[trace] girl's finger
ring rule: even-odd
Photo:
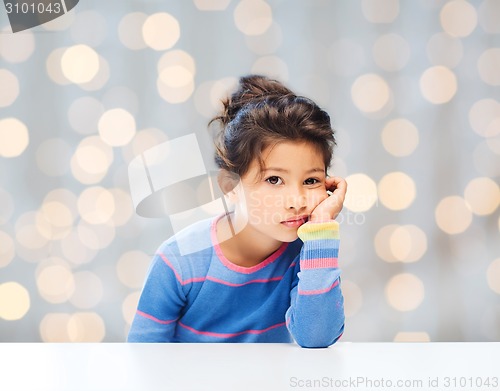
[[[327,190],[328,190],[335,193],[340,193],[344,194],[347,190],[347,183],[343,178],[339,177],[331,177],[326,179],[326,184]]]

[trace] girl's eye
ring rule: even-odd
[[[307,185],[313,185],[319,183],[319,180],[315,178],[309,178],[304,181],[304,183]]]
[[[271,184],[273,185],[277,185],[282,184],[282,179],[280,177],[276,176],[272,176],[268,178],[267,177],[266,181]]]

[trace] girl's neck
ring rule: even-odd
[[[283,243],[279,241],[266,237],[247,224],[242,227],[233,214],[226,214],[217,221],[216,229],[218,242],[222,252],[226,258],[232,263],[238,266],[245,267],[251,267],[259,264],[280,248]]]

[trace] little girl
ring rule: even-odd
[[[224,111],[210,122],[220,124],[220,131],[215,140],[215,161],[220,168],[219,185],[235,208],[232,212],[193,224],[169,239],[159,248],[152,262],[128,337],[129,342],[288,342],[295,340],[301,347],[326,347],[339,340],[344,328],[344,313],[338,265],[339,227],[335,219],[341,210],[346,192],[346,182],[338,177],[328,177],[327,173],[335,141],[328,114],[307,98],[296,95],[280,83],[262,76],[241,77],[237,91],[224,101]],[[179,250],[193,243],[198,250],[188,253]]]

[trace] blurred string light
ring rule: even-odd
[[[443,104],[448,102],[453,98],[457,91],[458,86],[455,74],[449,68],[439,65],[428,68],[422,75],[420,79],[420,87],[423,97],[431,103],[434,104]]]
[[[61,69],[64,76],[71,82],[78,84],[82,84],[90,82],[96,75],[99,69],[99,55],[89,46],[81,44],[70,47],[64,51],[61,56]]]
[[[25,124],[20,120],[16,118],[7,118],[3,119],[0,119],[0,157],[9,158],[13,158],[22,154],[28,146],[29,142],[29,131]]]
[[[351,174],[345,179],[349,187],[349,191],[346,195],[346,198],[344,203],[344,207],[353,212],[364,212],[369,210],[378,200],[377,189],[375,182],[368,176],[362,173],[358,173],[356,174]]]
[[[199,113],[206,118],[212,118],[222,109],[222,105],[220,97],[224,95],[224,91],[229,91],[237,85],[237,78],[229,77],[214,81],[207,81],[199,85],[194,95],[194,104],[198,112]]]
[[[406,263],[411,263],[419,261],[427,251],[427,236],[422,229],[414,225],[404,225],[390,224],[382,227],[376,234],[374,240],[375,250],[378,256],[385,261],[391,263],[399,262]]]
[[[17,320],[23,318],[25,314],[29,311],[31,303],[29,292],[25,287],[17,282],[11,281],[13,282],[5,282],[0,284],[0,319],[11,321]]]
[[[150,262],[150,255],[138,250],[133,250],[125,253],[120,257],[116,265],[116,269],[117,275],[121,283],[130,288],[137,289],[141,288],[143,284],[145,276],[145,272]]]
[[[399,311],[403,312],[412,311],[419,307],[424,299],[425,295],[425,288],[423,283],[416,275],[409,273],[401,273],[392,277],[387,283],[385,289],[386,299],[390,306]]]
[[[99,134],[102,140],[107,144],[113,147],[122,146],[127,144],[134,138],[136,131],[136,125],[134,117],[127,111],[120,108],[109,110],[103,113],[99,120],[98,124]]]
[[[40,335],[43,342],[69,342],[70,340],[67,326],[70,318],[70,315],[66,313],[52,313],[48,312],[43,318],[40,323],[39,327],[40,331]]]
[[[471,34],[477,26],[477,13],[475,7],[467,1],[461,0],[453,0],[446,3],[441,10],[440,15],[440,20],[443,30],[449,34],[456,37],[465,37]]]
[[[430,337],[428,333],[426,332],[398,332],[394,338],[394,342],[430,342]]]
[[[194,0],[194,3],[197,8],[202,11],[221,11],[225,10],[231,1],[232,0]]]
[[[480,216],[489,215],[495,212],[500,204],[500,189],[498,184],[490,178],[486,177],[480,177],[472,180],[468,183],[464,191],[464,198],[473,213]]]
[[[245,35],[252,36],[264,34],[271,26],[273,20],[272,9],[266,1],[260,0],[241,0],[236,7],[234,11],[234,19],[236,27]]]
[[[64,75],[62,71],[61,62],[62,55],[64,54],[65,50],[64,48],[56,48],[47,56],[46,61],[46,67],[47,73],[51,80],[56,83],[62,85],[66,85],[71,83]]]
[[[43,299],[52,304],[63,303],[67,302],[73,293],[75,288],[75,284],[71,266],[65,261],[59,258],[53,257],[40,262],[37,268],[36,279],[39,294]],[[54,280],[59,283],[54,284]]]
[[[462,197],[456,195],[454,196],[448,196],[442,199],[438,204],[435,210],[435,217],[437,225],[446,233],[452,235],[462,233],[469,227],[472,222],[473,215],[470,206]]]
[[[94,312],[77,312],[72,314],[66,313],[48,313],[42,320],[40,326],[40,333],[41,337],[44,342],[99,342],[103,340],[105,336],[106,330],[105,324],[101,316]]]
[[[385,124],[381,134],[382,143],[386,151],[392,155],[398,157],[408,156],[412,154],[419,144],[419,133],[417,128],[410,120],[403,118],[397,118],[399,119],[394,119]]]
[[[357,78],[353,84],[351,90],[351,96],[356,107],[363,112],[368,113],[379,112],[389,102],[390,94],[390,89],[386,81],[381,76],[374,74],[365,74]]]
[[[17,244],[18,244],[26,249],[37,250],[46,246],[48,242],[48,238],[41,233],[37,226],[37,213],[32,211],[23,214],[18,218],[15,225],[16,239]],[[38,261],[36,258],[32,259],[24,259],[30,261]],[[35,255],[36,251],[33,251],[32,254]]]
[[[91,224],[100,224],[107,223],[111,218],[115,210],[114,197],[108,190],[99,186],[92,187],[87,187],[80,195],[77,202],[79,214],[84,221]]]
[[[3,87],[0,93],[0,107],[6,107],[11,105],[17,98],[19,94],[19,83],[17,77],[11,72],[5,69],[0,69],[0,84]]]
[[[70,316],[67,326],[69,338],[71,342],[89,342],[96,341],[98,342],[104,340],[106,329],[104,321],[100,315],[94,312],[76,312]]]
[[[104,86],[109,79],[110,75],[109,65],[105,59],[97,53],[94,49],[87,45],[80,44],[69,47],[54,49],[46,59],[46,66],[49,77],[56,83],[60,85],[67,85],[73,83],[85,90],[90,91],[98,90]]]
[[[142,33],[145,44],[154,50],[161,51],[172,48],[180,38],[180,25],[176,18],[168,13],[163,12],[161,13],[156,13],[149,16],[145,19],[142,25]]]
[[[416,186],[412,178],[408,175],[402,172],[391,172],[382,177],[378,185],[378,196],[382,204],[389,209],[394,210],[402,210],[408,208],[412,203],[416,197]]]
[[[469,121],[472,128],[479,135],[487,138],[500,135],[500,102],[493,99],[482,99],[475,102],[469,110]]]
[[[481,79],[486,83],[493,86],[500,86],[500,76],[498,71],[498,67],[500,63],[500,48],[492,48],[484,51],[479,58],[477,62],[478,71]]]
[[[361,4],[364,17],[370,22],[380,24],[392,23],[396,19],[399,14],[399,0],[363,0]]]
[[[87,185],[99,183],[107,174],[110,167],[114,160],[114,154],[113,149],[98,136],[90,136],[83,139],[78,145],[71,159],[71,170],[73,177],[83,184],[87,184]]]
[[[174,50],[166,53],[159,59],[157,67],[158,71],[157,88],[160,95],[166,102],[174,104],[187,101],[191,96],[195,89],[194,79],[196,71],[195,61],[189,53],[181,50]]]
[[[280,58],[273,55],[259,57],[254,63],[251,68],[251,73],[258,74],[265,74],[270,77],[279,79],[285,82],[289,80],[289,73],[287,64]]]
[[[67,236],[71,230],[74,220],[76,216],[71,211],[65,204],[58,201],[50,201],[44,203],[38,212],[36,217],[37,227],[38,231],[46,238],[50,240],[56,240],[61,239]]]
[[[500,155],[500,136],[498,136],[496,137],[489,138],[486,140],[486,144],[489,150],[493,153],[497,155]],[[496,123],[495,126],[496,128]]]

